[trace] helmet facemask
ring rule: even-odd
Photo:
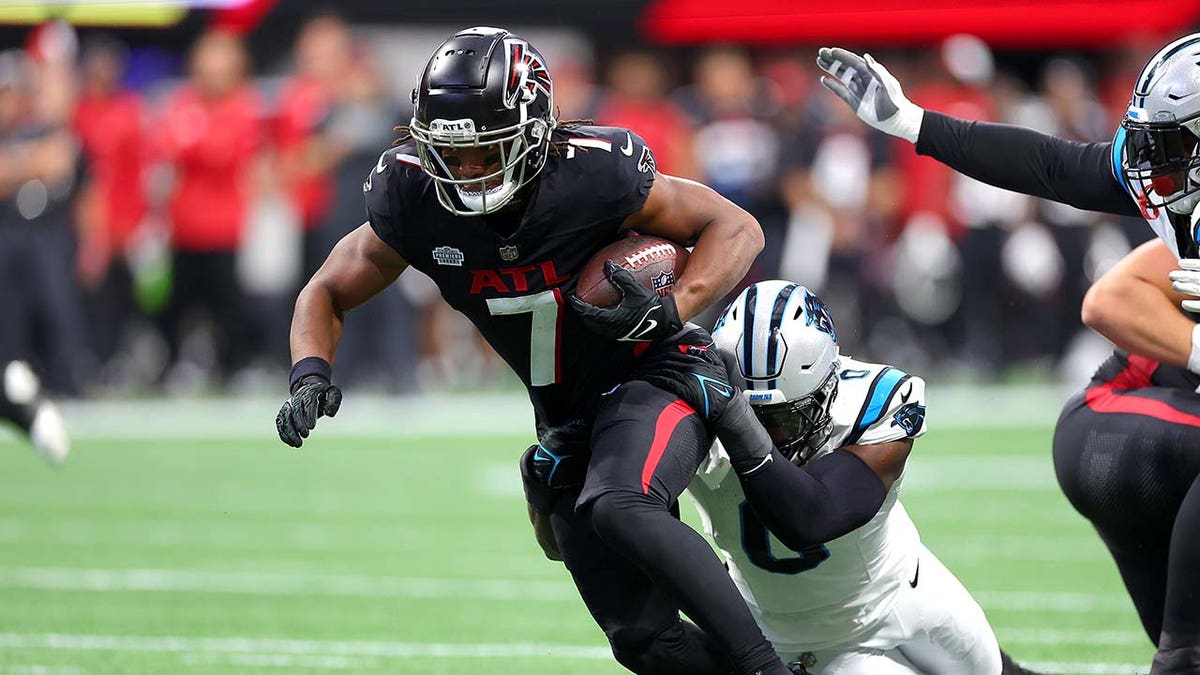
[[[831,407],[838,393],[837,363],[824,381],[808,395],[781,403],[752,406],[755,415],[768,433],[777,449],[794,464],[803,467],[827,442],[833,430]]]
[[[1159,113],[1155,121],[1140,121],[1132,108],[1121,124],[1125,131],[1123,172],[1128,180],[1141,186],[1144,196],[1145,206],[1154,209],[1165,207],[1172,212],[1186,215],[1192,212],[1200,198],[1200,137],[1197,133],[1197,124],[1200,120],[1200,113],[1181,120],[1161,118],[1166,115]]]
[[[508,204],[537,174],[545,163],[550,128],[544,119],[535,118],[504,128],[477,132],[473,121],[469,119],[449,121],[435,118],[427,127],[414,118],[410,127],[422,168],[434,181],[438,198],[443,207],[457,215],[477,215],[495,212]],[[481,148],[490,157],[495,155],[495,161],[486,165],[499,167],[483,175],[466,178],[457,178],[455,157],[465,148]],[[457,201],[451,196],[451,188],[457,197]]]

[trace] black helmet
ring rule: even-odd
[[[462,30],[437,48],[424,70],[419,86],[413,92],[414,115],[409,125],[423,170],[433,178],[440,204],[457,215],[476,215],[495,211],[509,202],[544,166],[555,121],[553,114],[552,82],[543,56],[525,40],[501,28],[477,27]],[[463,147],[496,147],[502,168],[484,176],[458,180],[443,159],[448,152]]]

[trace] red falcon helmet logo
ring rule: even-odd
[[[520,105],[533,101],[540,90],[549,98],[551,94],[551,80],[548,69],[537,53],[531,50],[527,42],[511,38],[505,40],[507,51],[507,65],[508,79],[506,83],[504,101],[506,108],[515,109]]]

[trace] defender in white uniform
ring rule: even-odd
[[[743,392],[780,453],[816,478],[815,489],[838,488],[840,469],[828,470],[835,459],[853,471],[859,459],[873,470],[882,484],[882,503],[865,524],[839,524],[836,538],[789,547],[771,533],[748,502],[727,453],[717,442],[690,487],[708,533],[723,552],[731,574],[759,623],[782,657],[810,675],[995,675],[1024,672],[1006,657],[1003,670],[1000,648],[980,606],[946,567],[921,544],[918,531],[898,499],[905,461],[914,440],[925,432],[924,381],[893,367],[839,357],[834,326],[822,302],[801,285],[771,280],[749,287],[725,312],[713,333],[716,343],[728,360],[736,360],[747,390]],[[831,491],[819,498],[825,503],[852,497]],[[858,460],[835,453],[853,453]]]

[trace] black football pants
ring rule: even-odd
[[[1086,390],[1072,397],[1062,411],[1054,436],[1054,462],[1060,486],[1075,508],[1094,525],[1115,561],[1148,636],[1158,647],[1151,675],[1175,675],[1200,672],[1200,395],[1187,390],[1149,385],[1135,388],[1117,388],[1129,382],[1118,377],[1116,384],[1095,379]]]
[[[668,511],[688,484],[711,444],[702,420],[681,400],[642,381],[631,381],[606,396],[594,423],[587,475],[582,487],[564,493],[554,504],[550,520],[565,563],[593,617],[608,636],[618,662],[639,675],[740,675],[788,673],[756,624],[720,561],[703,537]],[[699,628],[680,619],[680,609],[696,622]]]

